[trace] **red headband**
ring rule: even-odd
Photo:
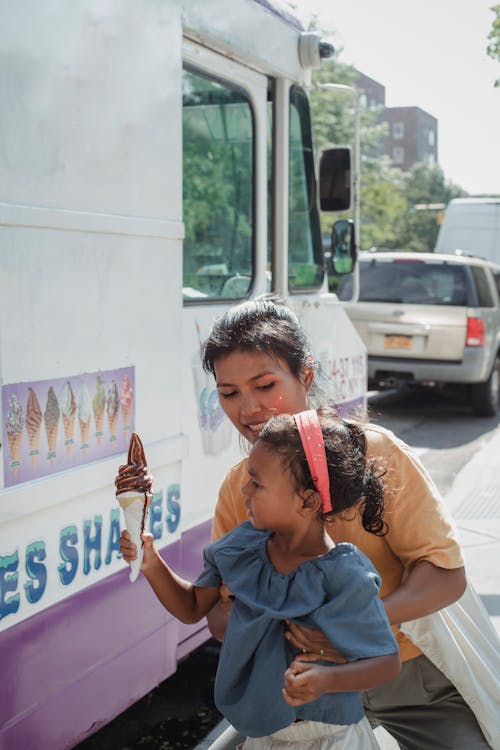
[[[322,510],[324,514],[332,511],[332,506],[330,492],[330,484],[323,435],[317,414],[315,410],[307,410],[294,415],[295,420],[308,465],[313,481],[314,485],[320,496],[322,504]]]

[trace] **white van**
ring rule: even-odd
[[[458,250],[500,264],[500,198],[490,198],[460,198],[451,200],[446,208],[443,221],[440,227],[435,248],[436,253],[453,253]]]
[[[209,637],[205,624],[182,626],[159,605],[143,578],[130,584],[128,567],[119,556],[120,513],[112,485],[134,429],[141,436],[155,481],[149,526],[163,555],[182,576],[196,577],[210,530],[217,490],[227,468],[241,456],[237,436],[222,413],[213,380],[201,370],[199,347],[215,317],[236,300],[272,290],[287,296],[308,331],[334,400],[346,411],[365,405],[366,351],[335,295],[329,294],[322,249],[308,98],[311,68],[328,49],[293,18],[266,0],[148,0],[137,3],[38,0],[27,4],[0,0],[0,59],[2,63],[2,116],[0,120],[0,378],[1,382],[0,549],[0,748],[59,750],[75,746],[175,671],[178,661]],[[346,185],[346,172],[329,181]]]

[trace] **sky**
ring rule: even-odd
[[[316,15],[320,29],[335,33],[325,37],[341,50],[339,61],[352,65],[385,86],[386,106],[418,106],[438,119],[438,160],[447,180],[461,187],[469,194],[500,194],[500,87],[494,88],[494,80],[500,77],[500,64],[486,55],[487,37],[495,17],[490,8],[499,0],[293,0],[294,14],[306,24],[312,15]]]

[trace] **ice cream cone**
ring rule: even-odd
[[[127,444],[129,441],[131,429],[132,409],[134,395],[129,376],[126,372],[123,377],[121,394],[120,395],[120,404],[122,415],[124,436]]]
[[[117,500],[121,507],[124,515],[126,527],[130,534],[132,542],[136,544],[138,552],[137,559],[131,562],[131,569],[129,578],[131,582],[135,581],[139,574],[143,558],[143,548],[141,536],[145,528],[149,508],[153,495],[146,493],[140,493],[131,491],[122,493],[117,496]]]
[[[46,407],[43,415],[48,445],[48,455],[47,457],[53,464],[56,457],[56,447],[58,432],[60,413],[59,404],[52,386],[48,390]]]
[[[102,379],[99,374],[96,379],[96,384],[95,393],[92,401],[92,405],[95,421],[96,431],[95,433],[98,446],[100,446],[102,442],[103,432],[103,425],[106,403],[106,395]]]
[[[17,394],[13,392],[9,397],[9,404],[7,414],[7,420],[5,426],[10,449],[11,457],[10,468],[12,468],[14,479],[17,479],[20,463],[20,455],[22,439],[22,433],[25,422],[22,407],[19,401]]]
[[[29,454],[31,458],[32,468],[36,468],[39,452],[39,443],[41,428],[43,417],[37,396],[34,390],[30,387],[28,390],[29,394],[26,410],[26,427],[28,438],[29,450]]]
[[[66,451],[67,457],[71,456],[74,440],[73,436],[75,427],[75,416],[69,418],[63,414],[63,424],[64,428],[65,440]]]
[[[14,478],[17,478],[20,462],[20,455],[22,439],[22,432],[15,433],[7,432],[8,440],[10,449],[11,457],[10,467],[11,467],[13,472]]]

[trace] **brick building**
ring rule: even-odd
[[[384,150],[395,165],[406,171],[415,163],[422,162],[433,165],[438,163],[438,124],[437,119],[417,106],[391,107],[385,109],[382,115],[383,120],[387,122],[389,130],[386,141]]]
[[[361,104],[371,109],[376,108],[381,110],[380,119],[388,124],[388,135],[381,146],[380,153],[388,155],[391,159],[394,165],[405,171],[410,169],[416,162],[424,162],[428,164],[438,164],[438,123],[437,119],[417,106],[391,107],[385,107],[385,87],[381,84],[363,73],[358,72],[357,86],[361,91]]]

